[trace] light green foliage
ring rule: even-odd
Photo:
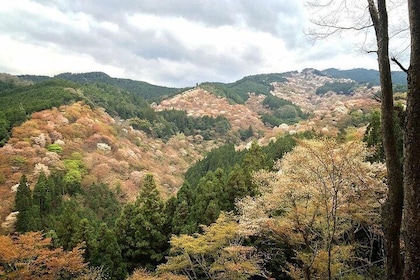
[[[159,266],[157,271],[161,273],[168,272],[187,275],[189,279],[248,279],[253,275],[261,273],[260,265],[261,261],[255,253],[254,248],[241,245],[241,238],[237,233],[238,223],[229,215],[222,212],[216,222],[207,227],[203,227],[203,234],[173,236],[170,241],[171,247],[167,263]]]
[[[22,166],[26,164],[27,163],[27,159],[23,156],[17,155],[16,156],[12,156],[11,159],[11,163],[18,166]]]
[[[51,152],[60,153],[61,153],[63,149],[62,148],[60,145],[56,144],[50,144],[47,146],[47,150]]]
[[[63,180],[66,186],[66,191],[71,194],[73,194],[79,191],[83,174],[87,171],[85,171],[85,166],[81,159],[68,159],[64,160],[64,166],[65,166],[67,171],[65,175],[64,176]]]

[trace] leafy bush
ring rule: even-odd
[[[63,149],[62,148],[60,145],[56,144],[51,144],[47,146],[47,150],[51,152],[60,153],[61,153]]]

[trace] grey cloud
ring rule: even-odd
[[[294,47],[301,39],[302,13],[301,8],[297,1],[277,0],[256,1],[252,0],[220,1],[196,0],[161,1],[151,0],[133,1],[135,0],[120,1],[112,0],[94,1],[76,0],[72,1],[46,0],[36,0],[41,4],[58,9],[66,16],[84,15],[94,20],[89,26],[90,30],[85,32],[65,23],[55,19],[23,12],[9,16],[2,16],[1,26],[5,30],[24,41],[28,41],[41,45],[50,43],[58,46],[65,51],[89,55],[99,63],[120,67],[132,76],[136,75],[153,76],[155,80],[167,85],[185,86],[205,81],[232,81],[248,74],[259,72],[260,63],[265,60],[258,42],[250,42],[245,46],[241,46],[244,50],[232,53],[218,53],[209,46],[200,46],[193,50],[187,48],[181,40],[169,32],[160,30],[158,35],[154,30],[140,30],[127,23],[127,16],[138,13],[178,17],[212,27],[228,25],[243,24],[252,30],[265,32],[284,39],[288,47]],[[100,26],[99,22],[110,22],[119,26],[119,30],[113,34]],[[161,69],[161,59],[172,62],[174,69]],[[181,63],[190,66],[177,68]]]
[[[231,25],[242,23],[253,29],[271,33],[277,36],[281,36],[285,34],[284,30],[298,29],[300,33],[303,22],[302,6],[299,1],[279,0],[267,0],[263,1],[247,0],[238,0],[234,1],[230,0],[213,1],[205,0],[169,0],[165,1],[147,0],[119,0],[103,0],[99,2],[79,0],[70,1],[50,0],[36,0],[41,3],[47,3],[57,8],[64,12],[85,13],[93,16],[98,20],[112,20],[119,24],[123,24],[125,16],[140,13],[151,14],[161,16],[165,16],[182,17],[188,20],[203,23],[210,26],[216,26]]]

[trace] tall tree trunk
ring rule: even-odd
[[[411,48],[410,66],[408,72],[408,77],[407,112],[405,131],[404,129],[404,154],[405,158],[404,163],[404,191],[405,189],[404,224],[405,260],[404,275],[405,279],[420,279],[420,146],[420,50],[420,0],[408,0],[409,20],[410,24]]]
[[[386,273],[388,279],[401,279],[402,273],[402,269],[400,251],[400,233],[402,216],[403,200],[403,174],[402,165],[399,159],[395,134],[395,128],[393,119],[394,111],[393,94],[390,65],[389,52],[388,17],[385,0],[377,0],[377,9],[373,0],[368,0],[369,10],[375,30],[378,49],[377,51],[381,90],[381,124],[388,179],[388,195],[382,210],[382,217],[385,241]]]

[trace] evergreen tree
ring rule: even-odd
[[[36,183],[34,188],[33,195],[34,204],[39,206],[40,212],[44,213],[51,209],[52,203],[52,190],[50,190],[50,185],[49,181],[44,173],[42,171],[38,177],[37,183]]]
[[[90,261],[90,266],[103,267],[105,273],[107,277],[106,279],[116,280],[121,279],[125,279],[127,275],[127,271],[126,266],[123,260],[122,255],[121,249],[117,241],[116,233],[113,230],[109,229],[106,223],[101,223],[97,239],[96,247]]]
[[[21,212],[30,209],[32,205],[32,195],[31,191],[27,182],[27,179],[25,175],[22,175],[16,194],[15,199],[15,210]]]
[[[8,138],[9,134],[9,132],[10,124],[3,111],[0,111],[0,146],[3,146],[6,142]]]
[[[116,223],[116,229],[119,243],[121,247],[124,260],[127,263],[129,271],[132,271],[135,267],[140,265],[149,268],[153,268],[162,261],[168,246],[168,237],[165,233],[164,227],[166,223],[164,209],[164,204],[160,197],[159,193],[157,189],[152,175],[148,174],[146,176],[144,185],[135,203],[126,205],[121,216]]]
[[[77,246],[79,244],[83,243],[84,245],[84,257],[86,262],[90,262],[94,253],[95,247],[96,249],[95,231],[93,227],[86,218],[82,218],[84,219],[81,219],[76,228],[74,233],[71,237],[70,247],[72,248]]]
[[[73,248],[74,242],[73,236],[76,234],[76,230],[80,221],[82,218],[79,213],[81,205],[72,199],[63,203],[59,210],[60,214],[56,217],[56,221],[53,228],[56,232],[58,238],[57,242],[61,247],[62,245],[65,250],[69,250]]]
[[[15,197],[15,210],[19,212],[17,218],[15,226],[17,231],[23,233],[29,231],[36,231],[40,229],[40,216],[39,207],[33,204],[32,193],[27,182],[26,175],[22,175]]]
[[[227,199],[228,203],[225,210],[230,211],[234,209],[235,203],[235,199],[245,197],[243,196],[249,195],[249,187],[247,183],[247,178],[244,170],[237,164],[235,164],[234,168],[229,174],[229,175],[225,192],[226,192]]]
[[[197,187],[196,195],[194,203],[191,208],[190,223],[195,226],[195,231],[198,230],[198,225],[203,224],[208,225],[216,220],[223,207],[226,203],[226,195],[224,191],[226,180],[226,176],[224,171],[219,167],[215,172],[208,172],[205,177],[201,179]]]
[[[269,169],[271,164],[272,164],[265,153],[260,145],[255,141],[253,141],[251,147],[247,152],[244,158],[241,166],[244,172],[245,176],[245,180],[248,191],[251,196],[256,195],[256,187],[252,183],[251,178],[252,180],[252,172],[257,171],[263,169]]]
[[[172,213],[171,214],[168,210],[167,213],[167,217],[171,217],[171,233],[174,234],[184,234],[189,232],[189,228],[187,223],[190,212],[190,208],[186,201],[187,200],[181,200],[181,202],[176,205],[176,210]]]

